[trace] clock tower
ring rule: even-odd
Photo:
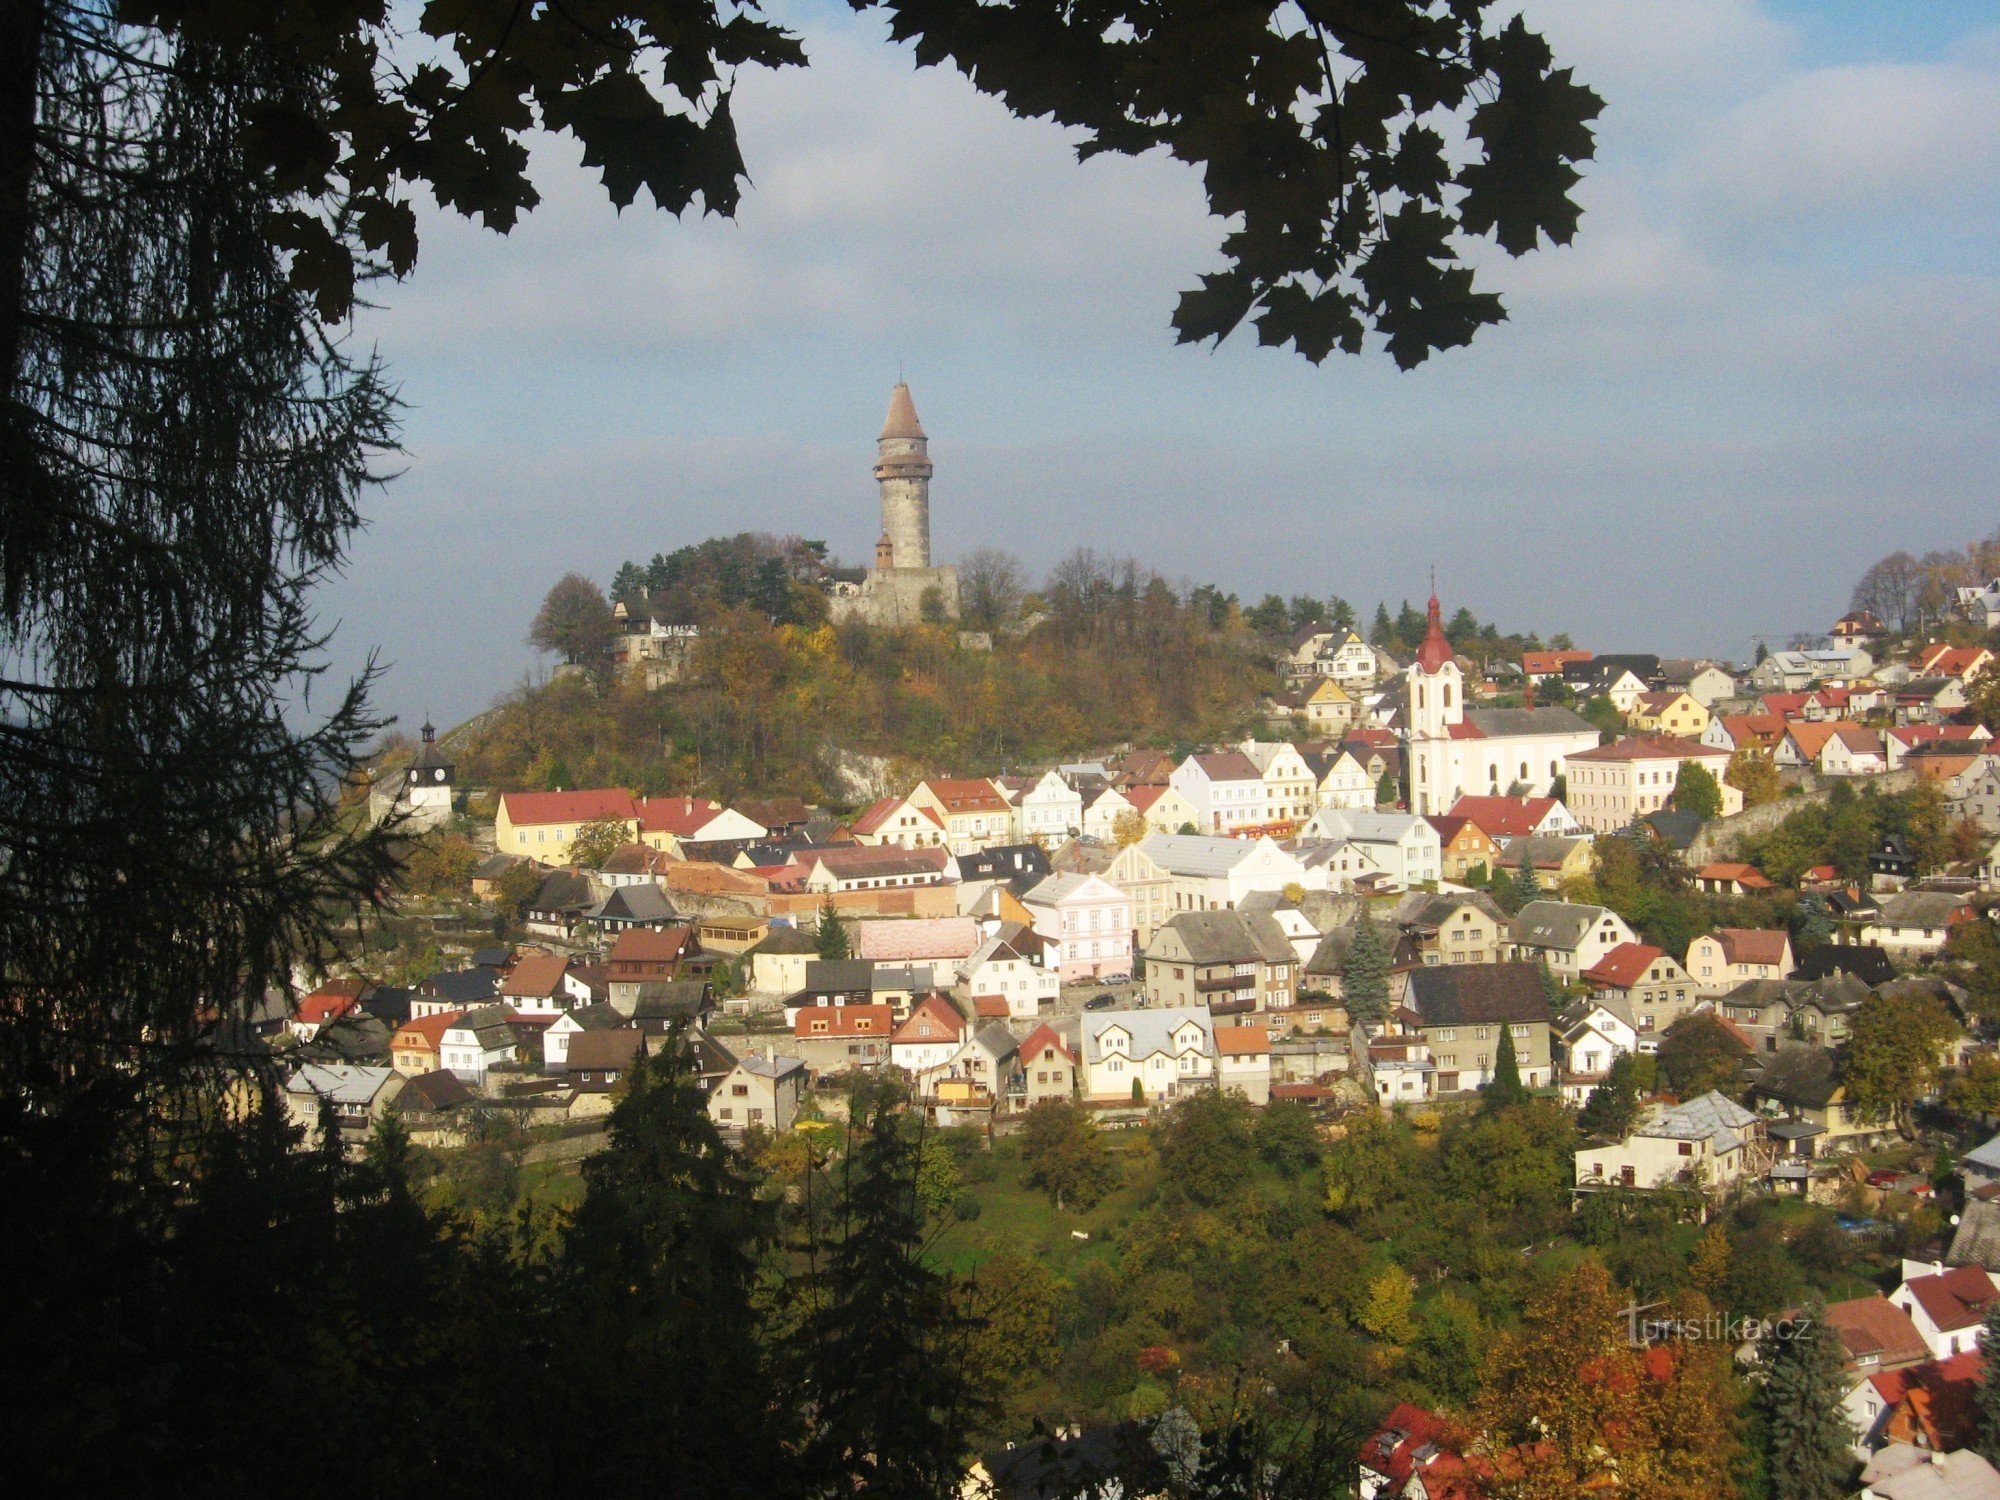
[[[425,829],[445,822],[451,815],[455,790],[454,767],[437,743],[434,725],[427,720],[421,728],[422,742],[406,771],[399,803],[413,829]]]

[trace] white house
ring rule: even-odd
[[[1934,1358],[1943,1359],[1980,1347],[1985,1314],[2000,1295],[1987,1270],[1977,1264],[1952,1267],[1905,1262],[1903,1284],[1889,1297],[1892,1304],[1902,1309],[1910,1318]]]
[[[2000,626],[2000,579],[1994,579],[1980,586],[1960,587],[1957,592],[1959,607],[1968,619],[1983,628],[1990,630]]]
[[[1137,810],[1129,799],[1119,788],[1106,786],[1095,794],[1084,808],[1082,816],[1082,832],[1085,837],[1106,844],[1115,843],[1119,818]]]
[[[1195,825],[1203,834],[1224,835],[1256,828],[1268,822],[1264,775],[1251,759],[1238,750],[1192,754],[1171,773],[1168,783],[1195,809]]]
[[[1963,897],[1948,892],[1904,891],[1883,899],[1877,916],[1862,925],[1856,937],[1861,944],[1878,944],[1893,954],[1917,955],[1934,954],[1943,950],[1952,926],[1976,918],[1972,906]]]
[[[1318,757],[1317,764],[1320,773],[1315,790],[1316,807],[1369,810],[1375,807],[1377,784],[1359,760],[1350,752],[1343,750],[1334,755]]]
[[[1571,1012],[1560,1038],[1566,1102],[1580,1105],[1609,1069],[1618,1056],[1641,1051],[1641,1033],[1620,1003],[1600,999],[1589,1002]]]
[[[1441,838],[1435,826],[1425,817],[1393,811],[1358,811],[1324,807],[1315,812],[1300,831],[1300,839],[1321,839],[1354,845],[1395,884],[1405,889],[1442,879]]]
[[[491,1068],[514,1059],[517,1039],[507,1021],[507,1009],[497,1005],[468,1011],[442,1034],[439,1050],[440,1067],[469,1083],[481,1083]]]
[[[1578,1186],[1620,1186],[1652,1189],[1684,1183],[1713,1191],[1762,1174],[1768,1167],[1763,1121],[1719,1092],[1712,1091],[1680,1105],[1652,1105],[1624,1140],[1609,1146],[1581,1149],[1574,1154]]]
[[[1300,823],[1312,815],[1318,804],[1318,779],[1309,765],[1293,745],[1287,742],[1261,742],[1246,740],[1241,747],[1244,754],[1260,771],[1264,785],[1265,823]]]
[[[563,1013],[544,1030],[542,1036],[543,1066],[546,1071],[563,1071],[567,1068],[569,1048],[574,1038],[583,1032],[616,1028],[625,1025],[627,1018],[607,1002],[573,1008]]]
[[[938,995],[930,995],[917,1004],[891,1037],[890,1060],[893,1065],[904,1070],[916,1081],[919,1094],[927,1093],[932,1082],[945,1071],[959,1052],[968,1033],[967,1021],[951,1004]]]
[[[1150,1101],[1170,1100],[1194,1088],[1206,1086],[1215,1075],[1214,1025],[1207,1005],[1087,1012],[1082,1017],[1083,1091],[1087,1098],[1108,1101],[1144,1098]]]
[[[1173,881],[1174,910],[1234,909],[1252,891],[1283,891],[1289,884],[1309,889],[1325,889],[1325,874],[1309,872],[1301,861],[1269,839],[1244,840],[1200,835],[1154,834],[1135,846]]]
[[[1622,943],[1637,943],[1637,936],[1619,915],[1601,906],[1551,901],[1531,901],[1521,908],[1514,920],[1511,939],[1515,959],[1544,961],[1558,978],[1576,981]]]
[[[1272,1074],[1271,1032],[1261,1025],[1219,1025],[1214,1026],[1214,1043],[1216,1055],[1216,1085],[1220,1090],[1239,1092],[1253,1105],[1262,1106],[1269,1103]]]
[[[1084,818],[1082,797],[1057,770],[1048,770],[1022,794],[1016,806],[1019,840],[1051,848],[1082,833]]]
[[[1061,981],[1058,971],[1030,962],[1003,939],[997,936],[988,938],[961,966],[961,989],[970,1000],[996,995],[1006,1001],[1010,1019],[1035,1019],[1044,1005],[1053,1005],[1059,997]]]

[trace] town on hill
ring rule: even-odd
[[[536,628],[570,665],[467,730],[385,754],[352,804],[408,839],[394,911],[267,1019],[301,1139],[363,1158],[388,1119],[427,1155],[438,1201],[483,1219],[568,1212],[578,1162],[615,1155],[636,1079],[670,1068],[773,1201],[795,1203],[884,1097],[916,1140],[931,1263],[986,1300],[970,1357],[990,1403],[958,1420],[970,1481],[1003,1495],[1199,1455],[1223,1387],[1247,1369],[1314,1400],[1311,1446],[1363,1497],[1588,1493],[1612,1467],[1666,1466],[1694,1486],[1630,1492],[1724,1494],[1747,1471],[1772,1494],[1907,1494],[1942,1478],[1975,1495],[1997,1435],[1979,1346],[2000,1321],[2000,752],[2000,582],[1971,582],[1994,543],[1901,598],[1866,579],[1848,616],[1746,665],[1507,639],[1431,599],[1363,636],[1345,606],[1243,612],[1234,602],[1073,575],[970,605],[994,565],[934,567],[927,543],[929,461],[907,388],[897,387],[883,439],[884,532],[876,569],[848,578],[814,545],[733,538],[624,570],[611,595],[559,585]],[[1232,685],[1194,700],[1133,685],[1139,735],[1021,728],[1003,755],[981,694],[1091,641],[1080,673],[1176,650]],[[800,680],[854,684],[871,663],[953,663],[922,741],[845,748]],[[677,737],[712,694],[750,698],[762,756]],[[574,768],[628,767],[645,743],[646,775],[597,779]]]

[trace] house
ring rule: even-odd
[[[465,1012],[440,1034],[439,1065],[468,1083],[481,1085],[492,1068],[515,1060],[518,1049],[517,1037],[508,1023],[508,1012],[505,1006],[493,1005]]]
[[[888,1005],[860,1004],[802,1008],[795,1013],[789,1052],[800,1059],[814,1076],[841,1074],[858,1069],[877,1068],[889,1062],[891,1042],[896,1028],[894,1008]]]
[[[891,847],[832,846],[795,855],[795,862],[806,869],[799,888],[816,895],[937,885],[955,878],[955,867],[947,850],[935,847],[904,850]]]
[[[300,999],[288,1024],[288,1028],[299,1041],[311,1041],[320,1029],[337,1021],[355,1009],[369,986],[366,980],[357,976],[328,980]]]
[[[1082,1017],[1083,1092],[1087,1098],[1108,1101],[1169,1101],[1191,1090],[1209,1086],[1215,1075],[1214,1023],[1206,1006],[1085,1012]]]
[[[725,850],[732,855],[737,847],[765,839],[768,831],[762,824],[711,799],[683,796],[642,798],[635,805],[640,841],[650,847],[688,858],[703,858],[706,852]]]
[[[536,892],[527,902],[522,923],[530,935],[566,940],[574,937],[587,912],[599,903],[600,897],[589,876],[578,870],[553,870],[545,876]]]
[[[1589,661],[1568,664],[1563,671],[1564,682],[1573,690],[1580,701],[1600,697],[1609,700],[1620,715],[1629,716],[1648,687],[1647,675],[1611,658],[1595,658]]]
[[[1005,1024],[990,1021],[969,1031],[962,1046],[932,1083],[932,1091],[964,1108],[989,1109],[1005,1097],[1009,1079],[1013,1077],[1020,1044]],[[955,1082],[963,1087],[951,1088]]]
[[[1735,896],[1742,896],[1776,889],[1776,884],[1751,865],[1738,862],[1715,862],[1701,867],[1694,875],[1695,886],[1702,893]]]
[[[1238,1092],[1253,1105],[1261,1107],[1269,1102],[1272,1077],[1272,1032],[1264,1026],[1218,1024],[1213,1028],[1216,1057],[1216,1085],[1219,1090]]]
[[[310,1063],[297,1068],[285,1082],[285,1102],[288,1121],[303,1133],[303,1146],[316,1150],[322,1145],[322,1123],[330,1116],[345,1155],[354,1156],[363,1152],[378,1120],[389,1109],[406,1084],[403,1075],[389,1067]]]
[[[625,825],[629,839],[638,838],[637,804],[631,794],[621,788],[502,793],[496,813],[495,836],[497,853],[526,856],[546,865],[569,864],[570,844],[586,825],[608,821]]]
[[[1892,1443],[1870,1458],[1862,1470],[1859,1500],[2000,1500],[2000,1470],[1970,1446],[1944,1452],[1931,1451],[1906,1443]]]
[[[1659,665],[1658,681],[1663,689],[1676,689],[1684,692],[1705,710],[1712,709],[1714,704],[1735,694],[1736,684],[1734,676],[1721,665],[1707,659],[1662,659]]]
[[[1051,849],[1083,832],[1083,799],[1076,789],[1056,770],[1049,770],[1024,791],[1014,806],[1013,837]]]
[[[1623,998],[1600,996],[1573,1005],[1560,1020],[1558,1063],[1565,1102],[1580,1107],[1606,1075],[1617,1056],[1639,1052],[1642,1038]]]
[[[1703,745],[1729,753],[1745,750],[1774,754],[1786,733],[1787,721],[1778,714],[1766,712],[1743,714],[1724,714],[1712,716],[1708,725],[1699,738]]]
[[[1631,727],[1638,732],[1662,734],[1698,740],[1707,728],[1710,717],[1709,709],[1684,689],[1669,689],[1641,692],[1634,703],[1629,716]]]
[[[1501,1027],[1510,1032],[1521,1082],[1533,1089],[1554,1083],[1550,1007],[1539,964],[1506,962],[1489,965],[1419,967],[1410,974],[1404,1004],[1413,1012],[1436,1067],[1437,1091],[1442,1094],[1478,1089],[1491,1082]]]
[[[1961,586],[1957,591],[1958,606],[1967,619],[1985,629],[2000,628],[2000,578],[1978,586]]]
[[[747,951],[746,977],[750,991],[764,995],[787,995],[804,988],[806,965],[818,957],[817,937],[795,926],[773,926],[764,937]]]
[[[1789,1042],[1764,1058],[1748,1089],[1751,1105],[1763,1113],[1817,1126],[1814,1153],[1850,1148],[1854,1144],[1881,1134],[1883,1127],[1857,1119],[1838,1074],[1834,1054],[1815,1044]]]
[[[1643,815],[1669,805],[1683,767],[1699,765],[1713,776],[1721,793],[1723,815],[1742,811],[1742,792],[1724,782],[1730,753],[1693,740],[1667,735],[1641,735],[1570,754],[1565,761],[1565,800],[1571,812],[1592,832],[1615,833]]]
[[[609,1003],[635,1027],[650,1035],[662,1034],[677,1024],[698,1027],[706,1022],[713,1008],[713,987],[707,980],[644,981],[625,988],[621,995]]]
[[[523,952],[501,977],[497,987],[497,999],[516,1014],[557,1014],[580,1002],[588,1003],[590,996],[587,984],[570,982],[570,960],[561,955],[533,950]]]
[[[621,1080],[627,1078],[645,1049],[645,1034],[629,1027],[598,1027],[578,1031],[569,1037],[565,1050],[564,1068],[575,1097],[581,1102],[579,1114],[601,1114],[609,1108],[609,1095]]]
[[[1146,951],[1146,986],[1149,1003],[1182,1009],[1202,1004],[1214,1015],[1289,1011],[1296,997],[1299,962],[1295,948],[1272,915],[1239,911],[1180,912],[1156,931]]]
[[[1414,896],[1408,899],[1416,904],[1400,909],[1395,921],[1404,935],[1413,942],[1425,963],[1495,963],[1501,960],[1512,922],[1491,897],[1479,891],[1460,895]]]
[[[477,965],[468,969],[436,972],[419,982],[411,999],[411,1018],[451,1011],[461,1011],[492,1001],[497,995],[499,972],[496,968]]]
[[[1010,1079],[1009,1090],[1018,1094],[1018,1108],[1025,1110],[1048,1099],[1069,1100],[1074,1096],[1078,1084],[1077,1058],[1074,1051],[1053,1026],[1042,1024],[1029,1033],[1019,1044],[1016,1062],[1015,1082]]]
[[[1525,864],[1539,888],[1559,895],[1568,882],[1586,880],[1596,867],[1594,843],[1587,837],[1527,836],[1509,840],[1501,851],[1500,862],[1494,869],[1517,871]]]
[[[623,885],[610,890],[603,899],[583,913],[583,920],[593,924],[601,933],[615,933],[637,928],[660,930],[680,922],[682,918],[665,891],[655,883]]]
[[[1694,1008],[1701,992],[1681,963],[1657,947],[1636,942],[1618,944],[1581,976],[1596,998],[1622,1001],[1642,1040],[1640,1050],[1653,1051],[1655,1037]]]
[[[1435,1095],[1435,1064],[1421,1035],[1384,1034],[1369,1040],[1366,1051],[1366,1076],[1380,1105],[1386,1109],[1430,1099]]]
[[[917,997],[936,989],[936,973],[930,966],[885,966],[865,960],[812,960],[807,961],[804,986],[785,999],[786,1020],[789,1025],[799,1009],[847,1004],[890,1004],[899,1015],[907,1013]]]
[[[1916,878],[1918,873],[1917,862],[1904,836],[1899,833],[1890,833],[1883,836],[1868,857],[1871,889],[1878,891],[1895,891]]]
[[[568,1070],[570,1048],[575,1038],[586,1032],[624,1029],[629,1019],[606,1001],[572,1008],[555,1019],[542,1033],[542,1059],[544,1071],[561,1072]]]
[[[908,1073],[916,1083],[919,1095],[928,1093],[934,1076],[940,1075],[964,1045],[968,1029],[966,1019],[945,997],[933,994],[918,1002],[890,1037],[890,1062]]]
[[[1462,881],[1476,871],[1489,873],[1498,866],[1502,846],[1471,818],[1451,815],[1432,815],[1427,819],[1438,832],[1441,878],[1448,881]]]
[[[1890,695],[1896,719],[1902,723],[1941,723],[1964,710],[1969,702],[1963,679],[1954,677],[1928,677],[1913,679],[1896,687]]]
[[[1965,896],[1948,892],[1903,891],[1883,899],[1877,916],[1862,922],[1855,934],[1856,941],[1878,945],[1895,957],[1908,958],[1942,952],[1952,927],[1977,919],[1975,909]]]
[[[390,1061],[396,1071],[409,1078],[442,1070],[441,1045],[444,1033],[459,1020],[463,1012],[454,1009],[412,1018],[396,1029],[391,1038]]]
[[[672,981],[684,978],[706,978],[713,970],[713,960],[702,954],[692,927],[685,924],[661,930],[635,929],[621,932],[608,951],[606,962],[610,1001],[629,1012],[630,1001],[640,984]]]
[[[1281,891],[1293,885],[1310,888],[1312,881],[1303,862],[1268,838],[1236,839],[1200,835],[1154,834],[1134,846],[1171,881],[1174,911],[1235,908],[1252,891]],[[1129,851],[1123,851],[1111,868],[1120,869]]]
[[[1764,1121],[1717,1091],[1713,1091],[1679,1105],[1651,1104],[1624,1139],[1612,1145],[1582,1148],[1575,1153],[1576,1184],[1583,1188],[1609,1186],[1648,1189],[1687,1185],[1715,1194],[1743,1181],[1760,1179],[1769,1169],[1772,1153],[1765,1140]]]
[[[1959,796],[1952,803],[1948,813],[1956,821],[1970,820],[1989,833],[2000,832],[2000,758],[1985,756],[1962,777]]]
[[[940,844],[954,855],[1001,846],[1019,840],[1016,812],[995,782],[982,778],[931,778],[917,784],[907,798],[907,812],[934,825],[926,834],[931,844]]]
[[[1018,890],[1027,888],[1047,875],[1051,869],[1048,851],[1033,843],[1011,843],[991,846],[956,857],[961,881],[969,885],[976,883],[1006,883]]]
[[[1289,712],[1302,721],[1311,734],[1333,737],[1344,732],[1355,723],[1360,714],[1360,707],[1352,693],[1331,677],[1323,677],[1301,685],[1287,695],[1286,701]]]
[[[1879,1294],[1826,1305],[1825,1320],[1840,1341],[1847,1373],[1864,1379],[1882,1371],[1906,1370],[1924,1364],[1929,1358],[1928,1348],[1906,1312]],[[1862,1413],[1851,1407],[1847,1408],[1857,1430],[1863,1429]]]
[[[1199,814],[1193,805],[1176,789],[1170,786],[1141,784],[1125,788],[1124,796],[1144,819],[1148,833],[1184,833],[1197,828]]]
[[[894,795],[876,800],[848,824],[848,833],[854,843],[863,847],[911,849],[941,846],[945,839],[944,818],[931,808],[914,804],[905,798]]]
[[[1794,965],[1789,935],[1781,929],[1722,928],[1691,941],[1685,960],[1685,969],[1703,994],[1718,994],[1750,979],[1782,979],[1789,975]]]
[[[1225,835],[1258,828],[1271,821],[1267,815],[1265,786],[1262,772],[1250,758],[1238,750],[1192,754],[1175,769],[1169,783],[1195,811],[1194,824],[1202,834]]]
[[[1978,1392],[1985,1372],[1982,1352],[1972,1350],[1902,1370],[1880,1372],[1866,1378],[1860,1394],[1867,1425],[1859,1425],[1859,1447],[1877,1454],[1897,1445],[1920,1452],[1926,1461],[1969,1444],[1978,1433]],[[1991,1490],[1994,1500],[2000,1500],[2000,1477]]]
[[[390,1105],[391,1110],[408,1131],[412,1144],[420,1146],[449,1147],[463,1144],[463,1135],[456,1116],[479,1097],[472,1089],[451,1073],[439,1070],[409,1077]]]
[[[1397,888],[1406,889],[1425,884],[1434,884],[1443,877],[1440,832],[1424,817],[1413,813],[1323,808],[1313,813],[1298,832],[1302,843],[1313,840],[1354,847]]]
[[[1054,1005],[1059,998],[1062,979],[1057,971],[1029,961],[1013,944],[997,935],[987,938],[960,968],[960,989],[968,998],[998,997],[1004,1001],[1006,1014],[1013,1019],[1034,1020],[1043,1008]]]
[[[807,1084],[807,1067],[799,1058],[768,1053],[745,1056],[718,1084],[709,1097],[709,1116],[719,1129],[731,1133],[757,1128],[777,1132],[789,1130],[797,1117]]]
[[[1527,797],[1467,795],[1459,798],[1449,809],[1449,816],[1469,819],[1497,843],[1526,836],[1569,837],[1584,832],[1563,802],[1552,796]]]
[[[1322,935],[1318,920],[1308,915],[1298,901],[1281,892],[1254,892],[1245,897],[1238,909],[1244,913],[1266,916],[1273,921],[1290,944],[1299,963],[1303,965],[1318,947]],[[1322,916],[1319,920],[1330,920],[1330,912]]]
[[[1301,824],[1317,810],[1319,778],[1297,749],[1288,742],[1261,742],[1246,740],[1240,748],[1245,756],[1258,769],[1264,784],[1265,825],[1276,827]]]
[[[1062,984],[1130,976],[1133,970],[1133,912],[1130,897],[1100,875],[1051,875],[1027,892],[1022,901],[1033,915],[1034,930],[1051,944],[1054,962]]]
[[[933,918],[911,918],[893,917],[857,920],[847,924],[852,958],[887,964],[931,964],[934,968],[955,967],[979,948],[984,936],[977,920],[967,914]]]
[[[1406,1401],[1393,1407],[1373,1434],[1361,1446],[1358,1459],[1357,1500],[1479,1500],[1486,1492],[1482,1468],[1465,1457],[1475,1434]],[[1568,653],[1530,653],[1527,658]]]
[[[1981,646],[1954,646],[1943,643],[1932,643],[1918,650],[1912,662],[1913,671],[1919,678],[1938,677],[1954,677],[1966,682],[1973,681],[1994,662],[1993,651]]]
[[[1117,845],[1120,822],[1139,816],[1131,801],[1123,791],[1107,784],[1095,789],[1085,803],[1082,818],[1082,837],[1109,845]],[[964,867],[961,861],[961,876],[965,879]]]
[[[1889,768],[1883,736],[1877,731],[1852,722],[1833,720],[1817,722],[1791,722],[1773,754],[1774,763],[1783,769],[1810,769],[1829,776],[1877,775]]]
[[[1619,915],[1601,906],[1542,900],[1529,902],[1514,917],[1508,945],[1511,959],[1544,962],[1559,980],[1578,980],[1622,943],[1637,943],[1637,936]]]
[[[1911,1263],[1905,1261],[1904,1282],[1890,1297],[1891,1303],[1907,1313],[1934,1359],[1944,1359],[1980,1348],[1986,1312],[2000,1299],[2000,1292],[1985,1269],[1975,1265],[1947,1267],[1935,1265],[1925,1274],[1910,1275]]]

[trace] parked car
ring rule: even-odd
[[[1115,996],[1109,993],[1101,993],[1086,1001],[1083,1008],[1092,1011],[1102,1010],[1110,1008],[1117,1003]]]

